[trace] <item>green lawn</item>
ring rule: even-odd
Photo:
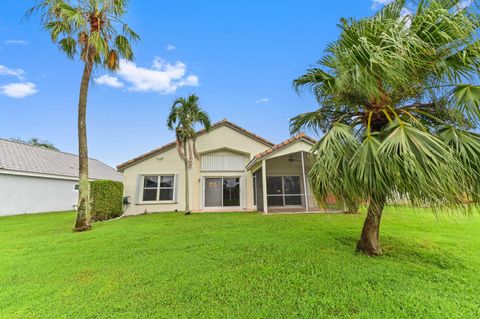
[[[437,219],[430,212],[389,207],[383,220],[381,239],[385,255],[381,257],[371,258],[353,252],[363,221],[364,215],[284,215],[266,216],[254,213],[225,213],[184,215],[177,213],[147,215],[95,224],[92,231],[85,233],[71,233],[74,213],[58,213],[0,218],[0,318],[129,318],[136,317],[191,318],[206,317],[229,318],[329,318],[480,318],[480,216],[447,216]]]

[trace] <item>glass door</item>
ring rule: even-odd
[[[234,178],[205,178],[205,207],[240,207],[240,178]]]
[[[220,178],[206,178],[205,181],[205,206],[208,207],[221,207],[222,205],[222,179]]]
[[[240,205],[240,187],[239,178],[224,178],[223,181],[223,206],[226,207],[239,207]]]

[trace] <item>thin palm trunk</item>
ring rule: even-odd
[[[380,224],[384,206],[386,202],[386,197],[383,195],[373,195],[371,198],[366,217],[362,231],[361,237],[357,244],[357,251],[360,251],[368,255],[375,256],[383,254],[379,243],[379,232]]]
[[[185,215],[189,215],[191,214],[189,206],[189,180],[188,173],[189,173],[187,153],[187,145],[188,141],[184,141],[184,152],[185,156],[184,160],[185,176]]]
[[[86,123],[86,117],[87,99],[89,84],[94,63],[86,61],[85,64],[80,88],[80,92],[78,108],[78,132],[79,154],[79,186],[78,207],[74,231],[85,231],[91,229],[89,199],[90,191],[88,177],[88,155]]]

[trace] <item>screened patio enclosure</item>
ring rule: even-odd
[[[310,152],[313,142],[298,137],[296,140],[292,140],[262,154],[257,154],[247,167],[253,173],[254,195],[254,203],[258,211],[266,213],[291,212],[344,212],[345,208],[344,204],[336,201],[334,197],[329,198],[325,204],[319,205],[313,196],[308,178],[308,174],[313,164],[313,159]]]

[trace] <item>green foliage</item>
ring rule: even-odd
[[[433,207],[462,207],[465,201],[479,197],[478,190],[480,148],[477,147],[480,135],[467,131],[480,122],[480,86],[476,85],[480,63],[480,44],[478,35],[480,24],[478,7],[475,2],[465,8],[460,0],[425,0],[416,2],[416,8],[407,7],[405,0],[395,0],[373,16],[359,20],[341,20],[339,39],[329,45],[318,67],[311,69],[293,82],[297,90],[310,89],[320,104],[319,110],[294,117],[291,122],[291,131],[295,133],[304,129],[316,131],[320,130],[326,133],[314,149],[318,158],[310,173],[314,194],[321,199],[332,193],[341,199],[364,201],[376,194],[394,200],[399,197],[409,199],[412,204]]]
[[[82,233],[71,233],[72,213],[41,214],[0,218],[0,317],[5,318],[350,318],[410,318],[441,319],[479,318],[480,270],[480,216],[441,216],[437,218],[423,209],[387,207],[384,215],[383,256],[373,260],[352,251],[354,239],[365,215],[322,214],[296,215],[263,215],[252,213],[218,213],[193,215],[186,220],[175,213],[150,214],[97,224],[93,231]]]
[[[175,130],[177,148],[180,158],[184,161],[191,167],[194,155],[198,159],[198,155],[195,146],[195,140],[196,134],[195,125],[198,124],[202,125],[208,132],[211,127],[211,122],[208,114],[200,108],[198,95],[192,94],[185,98],[178,98],[173,103],[167,121],[167,125],[170,130]]]
[[[126,14],[126,0],[91,0],[87,1],[79,0],[39,0],[37,4],[27,12],[27,16],[38,13],[44,28],[50,33],[52,41],[58,44],[59,49],[72,59],[79,53],[80,60],[103,67],[111,71],[118,70],[120,57],[131,61],[134,57],[130,42],[139,41],[139,36],[125,23],[120,18]]]
[[[121,216],[123,212],[123,183],[109,180],[99,180],[90,182],[90,195],[91,215],[92,221],[100,221],[115,218]]]
[[[30,145],[43,147],[48,149],[57,150],[59,149],[55,147],[53,143],[49,142],[48,140],[44,140],[34,137],[28,140],[24,140],[19,138],[10,138],[10,140],[16,142]]]

